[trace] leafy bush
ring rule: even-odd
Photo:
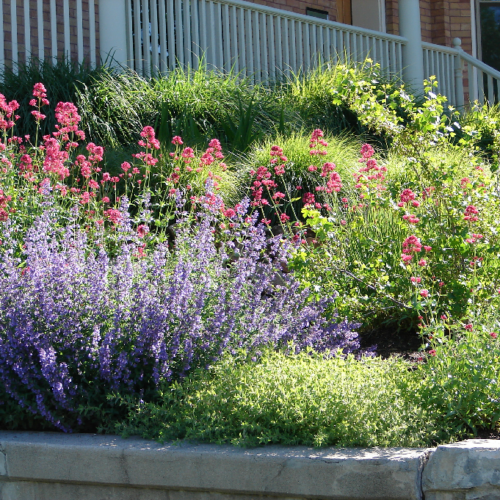
[[[267,352],[259,362],[252,362],[248,359],[225,358],[208,371],[199,371],[180,383],[164,388],[161,399],[154,404],[133,405],[128,419],[112,430],[128,435],[140,435],[146,438],[160,440],[185,439],[249,446],[276,444],[319,446],[426,446],[441,434],[425,404],[415,396],[421,384],[421,372],[410,370],[406,362],[396,359],[387,360],[364,358],[357,362],[353,357],[325,359],[307,352],[292,357]]]

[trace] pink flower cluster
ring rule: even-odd
[[[18,102],[14,100],[8,103],[7,102],[4,95],[0,93],[0,131],[6,131],[12,128],[15,122],[11,119],[13,118],[17,119],[19,117],[14,115],[15,112],[20,106]]]
[[[363,144],[361,151],[361,156],[360,163],[364,163],[364,167],[359,168],[357,173],[353,174],[356,183],[355,187],[358,189],[362,189],[367,190],[371,188],[377,191],[383,191],[386,189],[383,184],[385,180],[385,173],[388,169],[384,166],[380,167],[377,162],[377,160],[373,157],[375,153],[373,147],[368,144]]]

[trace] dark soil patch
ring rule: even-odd
[[[400,356],[406,359],[415,360],[423,356],[419,350],[422,345],[422,340],[416,332],[407,331],[397,332],[383,328],[361,333],[360,340],[362,349],[367,349],[374,345],[378,346],[375,353],[385,359],[394,356]]]

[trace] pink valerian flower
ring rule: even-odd
[[[315,198],[313,193],[308,192],[304,194],[302,200],[305,205],[315,204]]]
[[[159,141],[155,137],[155,133],[153,127],[149,126],[145,126],[141,132],[140,136],[147,140],[142,140],[138,141],[139,146],[144,147],[148,149],[156,149],[156,150],[160,149],[160,145]]]
[[[361,148],[361,153],[363,160],[367,160],[371,158],[374,154],[375,152],[372,146],[368,144],[364,143]]]
[[[429,295],[429,291],[425,289],[424,289],[420,291],[420,295],[424,298],[427,298]]]
[[[426,252],[430,252],[432,249],[432,247],[430,246],[425,246],[423,247]]]
[[[285,198],[286,195],[284,193],[280,192],[277,192],[271,197],[275,200],[281,199]]]
[[[146,225],[142,224],[137,227],[137,233],[140,238],[144,238],[149,232],[149,228]]]
[[[323,149],[314,149],[320,146],[327,147],[328,143],[322,139],[321,139],[324,135],[320,129],[315,129],[312,134],[309,146],[310,148],[310,155],[314,156],[315,155],[326,155],[327,151]]]
[[[331,172],[329,179],[327,183],[326,191],[327,193],[338,192],[342,189],[342,184],[340,176],[337,172]]]
[[[89,153],[89,155],[88,160],[93,163],[98,163],[102,161],[103,160],[104,150],[101,146],[96,146],[94,143],[90,142],[86,147],[86,148]]]
[[[43,114],[36,110],[32,111],[31,112],[31,113],[34,117],[37,122],[40,122],[46,118],[46,115]]]
[[[194,158],[194,151],[192,148],[188,147],[187,147],[182,151],[181,156],[183,159],[184,157],[184,162],[187,164],[191,162],[191,158]]]
[[[408,263],[413,259],[413,255],[403,254],[401,256],[402,261],[407,264]]]
[[[20,106],[18,102],[14,100],[8,103],[7,102],[4,95],[0,93],[0,130],[6,131],[14,126],[14,122],[11,118],[16,118],[14,114],[15,112]]]
[[[321,173],[321,177],[327,177],[329,173],[335,170],[336,169],[336,165],[334,163],[330,162],[327,162],[323,164]]]
[[[236,213],[234,209],[228,208],[230,209],[227,209],[223,212],[225,217],[230,218],[232,218],[236,216]]]
[[[310,172],[314,172],[314,171],[318,170],[318,167],[313,165],[312,165],[308,167],[308,171]]]
[[[403,219],[407,221],[408,223],[413,224],[418,224],[420,221],[421,220],[414,215],[410,214],[407,214],[403,216]]]
[[[78,114],[78,110],[74,104],[67,102],[59,102],[56,107],[55,112],[55,116],[59,124],[55,126],[58,131],[52,134],[56,137],[62,136],[63,140],[67,140],[66,135],[71,132],[77,132],[79,123],[81,119],[80,115]]]
[[[471,237],[467,238],[465,241],[470,244],[474,244],[475,243],[479,240],[483,238],[483,235],[481,234],[477,234],[473,233]]]
[[[104,211],[104,214],[113,224],[118,225],[121,223],[122,215],[120,211],[119,210],[110,208],[110,209]]]
[[[271,224],[271,220],[263,218],[261,221],[262,223],[266,225],[270,225]]]
[[[414,192],[410,189],[405,189],[400,195],[400,199],[402,203],[409,203],[414,200],[415,200],[416,196]]]
[[[470,185],[470,179],[466,177],[465,177],[460,180],[462,189],[464,189],[466,188],[469,183]]]
[[[417,284],[421,283],[421,277],[411,277],[410,279],[412,283]]]
[[[211,148],[218,152],[220,152],[222,151],[222,147],[220,141],[217,139],[212,139],[209,143],[209,148]]]
[[[182,145],[183,143],[182,138],[179,136],[174,136],[172,139],[171,143],[174,145]]]
[[[436,350],[434,349],[432,349],[428,351],[431,356],[436,356]]]
[[[403,254],[409,255],[415,253],[421,252],[422,246],[420,239],[415,236],[416,235],[412,235],[410,236],[404,240],[403,245]]]
[[[498,336],[498,334],[494,332],[491,332],[489,335],[494,339],[496,339]]]
[[[472,205],[468,205],[464,213],[464,220],[472,222],[476,222],[478,219],[477,213],[478,215],[479,213],[478,209],[474,206]]]
[[[420,259],[420,262],[419,260],[418,264],[420,267],[425,267],[427,265],[427,261],[424,259]]]
[[[290,219],[291,218],[287,215],[283,213],[280,216],[280,221],[283,223],[285,223],[289,221]]]
[[[32,95],[38,99],[41,103],[43,105],[48,105],[49,101],[46,99],[47,95],[46,93],[46,89],[42,83],[36,83],[33,88],[33,93]],[[31,102],[30,100],[30,105],[36,106],[37,105],[37,101],[36,100],[32,100]],[[35,101],[35,104],[32,104],[33,101]]]
[[[466,323],[465,328],[468,331],[472,331],[473,329],[473,325],[471,324],[467,324]]]
[[[285,165],[281,164],[274,167],[275,174],[279,176],[279,175],[283,175],[285,172]]]
[[[62,180],[70,175],[69,169],[66,167],[64,162],[69,159],[69,154],[65,151],[61,151],[59,142],[56,139],[46,136],[47,138],[44,143],[43,148],[45,151],[45,157],[43,167],[44,172],[56,174],[60,181]]]

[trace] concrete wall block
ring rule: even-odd
[[[468,440],[462,442],[439,446],[432,455],[423,473],[423,489],[426,500],[492,500],[500,498],[500,441],[492,440]]]
[[[229,446],[201,445],[160,445],[153,442],[137,439],[124,440],[114,436],[76,435],[0,431],[0,444],[6,451],[8,475],[2,479],[18,483],[35,481],[48,491],[46,483],[69,483],[83,485],[100,485],[106,488],[139,488],[175,491],[193,491],[231,495],[248,500],[253,497],[320,498],[327,500],[421,500],[421,473],[426,454],[424,449],[364,449],[342,450],[331,448],[316,450],[311,448],[271,446],[249,450],[239,449]],[[47,499],[66,500],[62,494],[47,493]],[[32,500],[28,497],[14,497],[8,500]],[[75,494],[72,498],[93,498]],[[37,492],[36,500],[46,499]],[[166,498],[183,500],[179,492],[177,497]]]

